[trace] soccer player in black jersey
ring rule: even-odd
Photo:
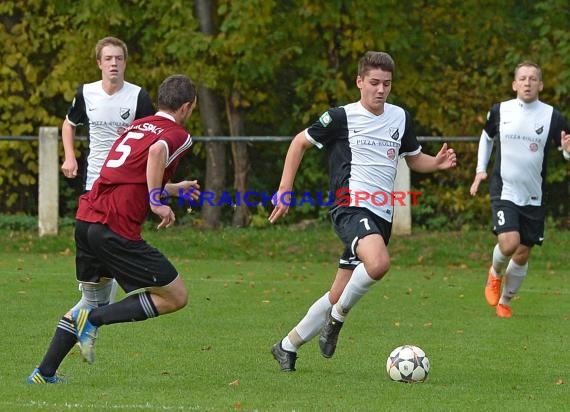
[[[391,264],[387,247],[391,233],[393,209],[392,197],[398,159],[403,156],[411,170],[424,173],[453,168],[456,164],[456,153],[445,143],[435,157],[422,153],[410,114],[402,108],[386,102],[392,87],[394,61],[388,53],[369,51],[359,61],[356,84],[360,92],[360,100],[340,107],[331,108],[325,112],[310,126],[296,135],[289,148],[274,208],[269,218],[272,223],[288,212],[288,194],[292,189],[295,176],[305,151],[312,146],[325,149],[328,158],[330,190],[334,195],[330,213],[334,229],[345,246],[335,278],[330,289],[311,306],[302,320],[279,342],[271,350],[282,371],[294,371],[298,348],[320,333],[319,343],[322,355],[327,358],[333,357],[340,330],[349,311],[370,288],[387,273]]]
[[[485,291],[487,303],[496,308],[496,315],[502,318],[510,318],[512,314],[510,302],[519,290],[528,270],[528,260],[533,246],[542,244],[544,238],[545,209],[546,158],[552,143],[561,149],[564,157],[570,161],[570,139],[568,124],[559,111],[539,100],[539,93],[543,88],[541,68],[535,62],[525,61],[515,67],[512,89],[516,94],[516,98],[496,104],[490,109],[480,140],[476,173],[470,192],[474,197],[481,182],[488,177],[486,171],[493,147],[493,142],[497,142],[497,154],[490,181],[491,206],[493,217],[493,230],[499,240],[494,248]]]

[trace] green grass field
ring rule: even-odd
[[[188,307],[177,313],[143,322],[102,327],[96,347],[97,360],[92,366],[82,362],[75,349],[58,370],[69,381],[64,385],[26,385],[25,378],[40,361],[61,315],[80,297],[74,282],[74,247],[69,227],[56,237],[38,239],[35,233],[0,231],[0,294],[2,313],[0,411],[124,411],[567,411],[570,397],[570,290],[568,268],[570,232],[548,231],[545,246],[534,249],[529,274],[513,307],[513,319],[498,319],[483,298],[483,288],[494,238],[489,231],[462,233],[417,233],[410,237],[394,237],[391,242],[392,267],[387,276],[368,293],[352,311],[341,334],[334,359],[321,357],[316,339],[301,348],[295,373],[282,373],[269,353],[271,346],[296,324],[311,303],[326,291],[334,273],[341,245],[327,224],[302,230],[284,227],[206,232],[180,227],[158,233],[146,230],[146,239],[170,257],[185,278],[191,297]],[[431,371],[427,381],[418,385],[390,382],[385,370],[386,357],[394,347],[408,343],[423,347],[431,361]]]

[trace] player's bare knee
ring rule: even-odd
[[[175,294],[173,299],[172,300],[173,305],[175,306],[175,310],[179,310],[183,308],[187,305],[188,301],[188,293],[186,289],[182,288]]]
[[[177,304],[176,310],[179,310],[183,308],[187,305],[188,301],[187,296],[183,299],[181,299],[176,302]]]
[[[504,242],[499,244],[499,246],[501,253],[505,256],[512,256],[515,252],[517,248],[518,244],[511,242]]]
[[[390,266],[390,262],[386,261],[376,260],[377,261],[368,262],[364,265],[368,274],[372,279],[379,280],[389,271]]]

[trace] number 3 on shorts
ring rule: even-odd
[[[505,224],[505,220],[504,211],[500,210],[497,213],[497,222],[499,226],[501,226]]]

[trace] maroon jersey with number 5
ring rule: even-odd
[[[141,226],[150,211],[149,194],[146,175],[149,147],[158,141],[166,147],[166,165],[162,185],[169,181],[176,169],[181,158],[189,149],[192,143],[191,136],[183,127],[175,122],[173,116],[160,112],[155,115],[134,121],[114,144],[101,170],[100,176],[95,182],[91,191],[80,197],[76,218],[83,221],[105,224],[114,232],[130,240],[141,240]],[[157,190],[162,188],[149,188]]]

